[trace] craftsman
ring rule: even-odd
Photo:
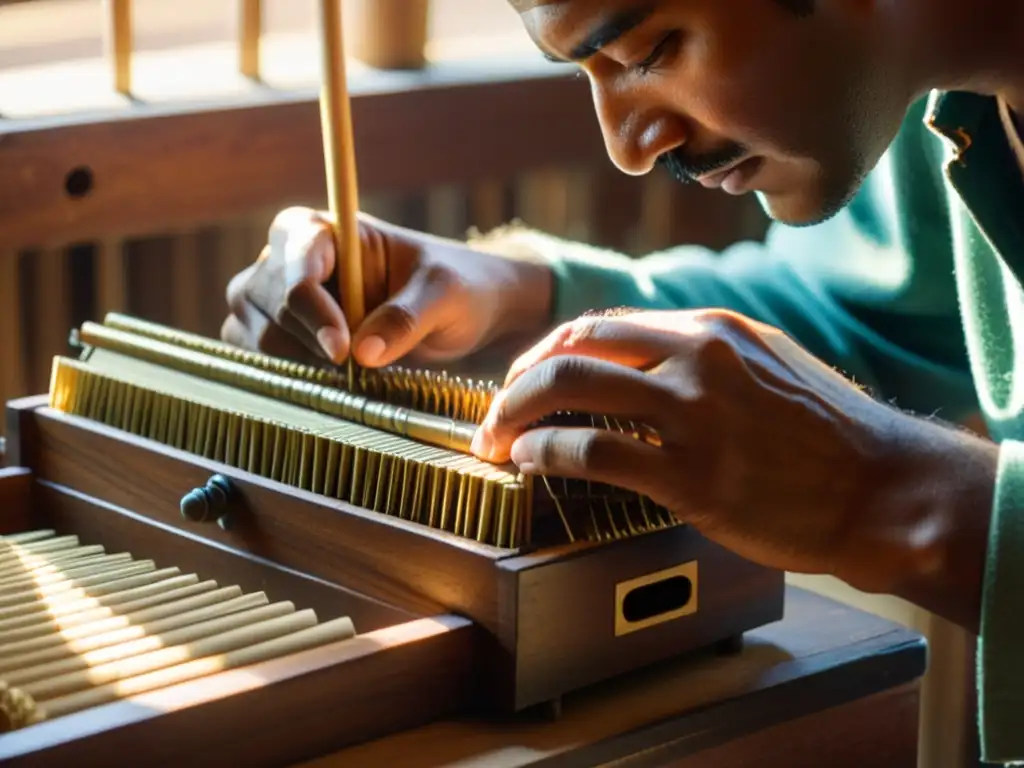
[[[636,260],[521,229],[504,230],[465,244],[441,240],[362,217],[366,274],[387,274],[389,294],[351,338],[342,314],[326,286],[336,261],[324,220],[313,210],[289,209],[277,217],[260,260],[231,281],[225,340],[290,356],[316,352],[340,362],[351,350],[361,365],[452,360],[507,341],[536,342],[514,364],[473,450],[493,462],[512,460],[523,470],[609,482],[648,494],[709,537],[753,560],[789,571],[834,575],[863,590],[900,596],[977,632],[981,741],[987,762],[1024,761],[1024,353],[1024,188],[1024,4],[1016,0],[658,0],[512,0],[528,34],[549,59],[576,62],[589,79],[609,155],[623,172],[639,175],[661,165],[681,182],[696,181],[732,194],[755,193],[775,223],[765,243],[738,243],[719,255],[690,245]],[[661,439],[645,442],[604,431],[526,429],[544,415],[565,408],[647,422]],[[985,418],[985,438],[958,427],[978,412]],[[583,317],[589,311],[625,306],[643,311]]]

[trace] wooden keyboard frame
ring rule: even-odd
[[[79,535],[83,543],[102,543],[110,552],[129,551],[134,557],[155,559],[161,567],[171,566],[250,591],[265,591],[271,600],[292,599],[298,608],[314,607],[321,619],[350,615],[361,634],[353,639],[207,677],[94,708],[0,736],[0,764],[15,766],[70,764],[113,764],[133,754],[149,765],[279,765],[312,758],[339,748],[404,730],[463,712],[473,704],[479,631],[469,620],[448,614],[418,616],[292,570],[216,544],[36,477],[29,469],[15,467],[0,470],[0,534],[43,528]]]
[[[784,575],[755,565],[706,540],[690,527],[681,526],[608,543],[570,545],[537,551],[500,549],[306,492],[86,420],[50,409],[44,396],[9,402],[7,411],[8,463],[30,468],[37,478],[222,548],[336,585],[353,588],[367,598],[423,617],[453,614],[467,618],[483,630],[478,640],[481,674],[478,707],[512,712],[559,699],[561,695],[680,654],[724,642],[731,645],[746,631],[783,618]],[[700,568],[697,611],[624,635],[615,633],[616,587],[689,562]],[[228,529],[185,521],[179,512],[180,497],[218,473],[230,478],[235,496]]]

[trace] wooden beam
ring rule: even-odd
[[[90,118],[8,121],[0,129],[0,245],[7,251],[101,237],[113,233],[123,236],[199,224],[260,209],[299,204],[323,205],[325,193],[317,92],[290,93],[256,89],[248,97],[212,105],[139,107]],[[352,110],[362,191],[416,191],[441,183],[476,184],[542,167],[603,164],[608,162],[587,84],[560,69],[540,75],[535,67],[483,69],[468,62],[461,66],[381,81],[373,88],[352,84]]]

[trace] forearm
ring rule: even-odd
[[[834,233],[802,231],[811,242],[802,245],[794,240],[738,243],[719,253],[697,246],[683,246],[637,259],[578,243],[569,242],[521,227],[510,227],[470,241],[475,248],[536,258],[550,263],[554,276],[550,323],[573,319],[586,312],[624,306],[660,310],[723,308],[783,330],[801,346],[881,398],[920,413],[939,413],[947,420],[958,421],[977,408],[955,300],[928,304],[928,312],[920,314],[920,298],[902,305],[902,289],[876,282],[870,263],[839,279],[828,264],[838,259],[856,263],[859,258],[856,237],[841,228]]]
[[[837,575],[862,591],[892,594],[959,625],[976,634],[979,630],[983,590],[1000,446],[984,438],[936,422],[914,419],[916,429],[904,433],[907,437],[887,446],[875,477],[866,478],[867,493],[857,501],[861,508],[850,510],[852,532],[838,559]]]

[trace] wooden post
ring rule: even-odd
[[[262,0],[240,0],[239,59],[239,67],[243,76],[256,80],[260,79],[260,50],[263,15]]]
[[[428,37],[430,0],[350,0],[346,11],[352,13],[350,25],[352,32],[350,44],[353,56],[367,65],[381,69],[422,69],[426,64],[426,45]]]
[[[22,314],[22,303],[20,273],[20,253],[13,251],[0,251],[0,406],[4,406],[7,401],[27,394],[25,363],[24,359],[25,331]],[[0,433],[4,424],[0,423]]]
[[[132,7],[131,0],[105,0],[107,24],[107,49],[110,56],[113,70],[114,87],[117,92],[126,96],[131,95],[132,83]]]
[[[126,268],[124,243],[120,238],[110,237],[98,242],[95,247],[95,262],[96,275],[95,282],[97,319],[101,319],[107,312],[124,312],[127,308]]]
[[[71,255],[67,247],[52,247],[38,251],[32,256],[33,277],[31,299],[32,319],[27,330],[30,338],[28,375],[31,394],[48,391],[53,356],[67,353],[69,333],[73,323],[71,303]]]

